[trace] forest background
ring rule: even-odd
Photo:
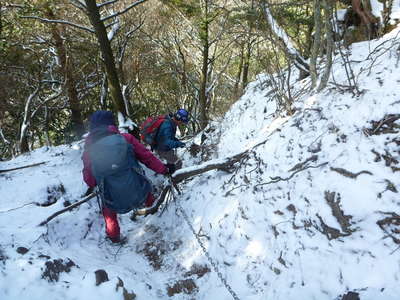
[[[294,114],[292,103],[304,92],[318,91],[334,80],[330,75],[333,54],[340,53],[346,62],[346,47],[354,42],[376,38],[393,29],[399,19],[390,17],[397,0],[316,0],[312,1],[240,0],[111,0],[102,2],[93,0],[16,0],[0,2],[0,158],[4,160],[45,145],[60,145],[80,139],[86,130],[85,120],[96,109],[108,109],[117,113],[120,125],[126,125],[126,130],[137,134],[137,126],[148,116],[171,112],[182,106],[190,112],[192,123],[182,132],[189,137],[207,128],[208,122],[223,115],[243,93],[248,83],[261,73],[267,74],[265,84],[273,86],[279,114]],[[304,87],[304,91],[291,92],[289,82],[294,75],[299,79],[311,76],[311,84]],[[355,94],[360,93],[350,67],[348,73],[348,85],[339,87]]]

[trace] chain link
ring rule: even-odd
[[[214,270],[223,284],[235,300],[240,300],[240,299],[227,282],[220,271],[216,263],[212,258],[201,240],[199,235],[196,232],[186,213],[177,200],[176,203],[179,210],[182,214],[186,222],[190,228],[196,239],[198,243],[202,249],[204,253]]]

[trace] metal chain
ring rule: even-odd
[[[229,292],[235,300],[240,300],[240,299],[227,282],[220,271],[216,263],[211,257],[209,253],[201,240],[199,235],[196,232],[192,224],[189,219],[189,218],[177,200],[176,203],[179,210],[182,214],[186,222],[190,228],[196,239],[198,243],[202,249],[204,253],[214,270],[217,274],[219,278]]]

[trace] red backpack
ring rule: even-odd
[[[157,134],[159,128],[166,118],[166,115],[159,115],[161,116],[153,117],[148,117],[140,126],[140,137],[143,142],[152,146],[156,144],[155,138]]]

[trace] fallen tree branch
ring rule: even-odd
[[[94,192],[85,197],[83,199],[68,206],[63,209],[56,212],[50,216],[45,220],[40,223],[39,226],[42,226],[46,224],[53,219],[59,215],[65,212],[69,211],[78,206],[86,202],[96,196],[97,196],[98,192]]]
[[[400,238],[398,237],[400,230],[399,231],[400,225],[400,216],[398,215],[394,212],[382,212],[385,214],[390,216],[380,220],[376,222],[379,227],[391,238],[392,238],[393,242],[397,244],[400,244]]]
[[[274,177],[270,177],[271,179],[271,181],[263,183],[257,184],[253,187],[256,187],[269,184],[274,183],[281,181],[289,181],[295,175],[300,172],[310,168],[318,168],[324,166],[328,164],[328,162],[325,162],[315,166],[309,166],[299,169],[298,169],[294,172],[288,177],[287,178],[283,178],[279,176]]]
[[[352,178],[355,179],[360,175],[363,174],[374,175],[369,171],[363,170],[357,173],[353,173],[345,169],[341,168],[337,168],[331,167],[330,169],[346,177]]]
[[[325,199],[328,204],[331,208],[332,214],[337,220],[343,232],[351,234],[351,233],[355,230],[351,229],[351,225],[350,221],[353,217],[350,215],[345,215],[340,205],[341,199],[340,194],[335,192],[325,191]]]
[[[32,167],[44,164],[47,162],[39,162],[41,163],[37,163],[33,164],[20,167],[13,168],[9,169],[0,170],[0,173],[4,173],[7,172],[21,169],[26,168]]]
[[[304,161],[295,165],[294,167],[287,171],[291,172],[294,171],[301,169],[303,169],[309,161],[313,162],[317,161],[318,157],[318,155],[312,155],[312,156],[308,158]]]
[[[184,180],[197,175],[204,173],[208,171],[218,169],[216,170],[230,171],[235,163],[239,161],[248,156],[248,151],[245,151],[230,157],[225,158],[221,160],[213,160],[205,163],[199,166],[180,169],[172,175],[172,180],[174,184],[176,184]]]
[[[378,121],[371,121],[370,123],[372,124],[372,128],[364,128],[363,131],[366,136],[385,134],[395,134],[399,131],[400,125],[395,123],[400,119],[400,114],[388,114],[384,116],[384,118]]]
[[[345,237],[350,235],[352,233],[345,232],[347,233],[341,233],[340,230],[337,229],[329,226],[323,221],[322,217],[318,214],[316,214],[320,221],[321,229],[317,227],[316,228],[319,232],[323,233],[328,239],[329,240],[336,239],[340,237]]]

